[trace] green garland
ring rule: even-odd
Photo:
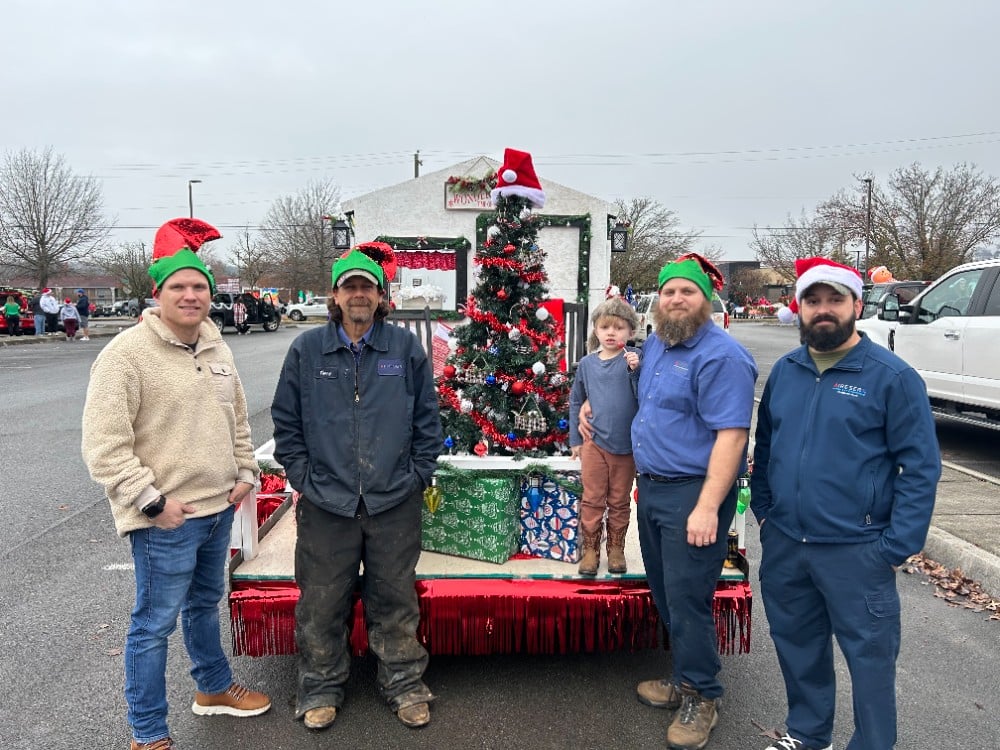
[[[375,240],[389,244],[396,252],[446,249],[454,251],[468,251],[471,247],[471,243],[465,237],[446,237],[412,236],[404,237],[379,235]]]
[[[580,230],[578,250],[577,303],[588,304],[590,278],[589,271],[591,244],[591,214],[578,215],[552,215],[534,214],[540,228],[557,226],[576,227]],[[491,212],[479,213],[477,220],[477,244],[482,250],[485,242],[487,229],[497,214]]]

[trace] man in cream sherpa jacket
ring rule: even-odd
[[[133,530],[154,525],[140,510],[160,495],[194,506],[191,518],[211,515],[226,509],[230,492],[237,482],[253,483],[259,470],[254,459],[245,397],[230,351],[213,323],[201,322],[196,350],[190,351],[161,320],[159,307],[144,311],[142,322],[118,335],[105,347],[93,365],[83,420],[83,456],[93,479],[104,487],[113,512],[117,532],[123,537]]]

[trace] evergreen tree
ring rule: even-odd
[[[541,303],[549,296],[544,251],[537,245],[538,221],[527,198],[501,194],[495,197],[495,218],[476,249],[477,282],[464,307],[469,322],[452,331],[451,351],[438,385],[446,452],[538,456],[568,451],[568,397],[571,383],[565,372],[562,320],[556,320]]]

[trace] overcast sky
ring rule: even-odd
[[[609,200],[649,196],[677,212],[684,227],[699,230],[731,259],[750,259],[751,226],[777,226],[869,173],[877,182],[898,167],[918,162],[930,168],[968,162],[1000,178],[1000,3],[995,0],[685,1],[508,0],[503,2],[425,0],[311,1],[4,0],[0,20],[0,145],[4,150],[53,147],[76,172],[100,177],[116,240],[151,239],[156,225],[188,211],[188,179],[204,181],[193,186],[195,212],[234,238],[237,226],[258,224],[274,199],[296,192],[312,180],[333,179],[345,199],[411,178],[414,151],[420,149],[425,174],[482,153],[499,159],[506,146],[530,151],[540,176]]]

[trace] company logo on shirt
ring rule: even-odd
[[[689,366],[687,362],[682,360],[674,360],[671,366],[674,371],[679,374],[687,376],[689,370]]]
[[[867,391],[862,387],[839,382],[833,384],[833,390],[838,394],[856,398],[867,396]]]

